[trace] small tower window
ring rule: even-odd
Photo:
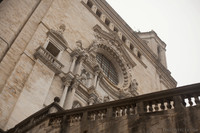
[[[97,9],[96,13],[98,17],[100,17],[102,13],[101,12],[101,11]]]
[[[88,0],[87,5],[91,8],[92,8],[93,4],[92,2]]]
[[[137,55],[141,60],[141,53],[139,52],[138,51]]]
[[[105,23],[108,27],[109,26],[110,22],[107,18],[105,19]]]
[[[157,50],[158,56],[160,53],[160,45],[159,47],[158,45]]]
[[[51,53],[54,57],[57,57],[59,54],[60,50],[50,42],[49,42],[46,48],[47,51]]]
[[[120,31],[115,27],[114,26],[114,31],[116,32]]]
[[[122,36],[122,41],[125,42],[126,40],[126,38],[123,34]]]
[[[130,49],[133,51],[134,47],[131,43],[130,45]]]

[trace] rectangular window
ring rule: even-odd
[[[51,53],[54,57],[57,57],[60,51],[59,49],[50,42],[49,42],[46,48],[47,51]]]

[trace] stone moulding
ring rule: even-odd
[[[39,59],[53,71],[57,74],[61,73],[62,72],[61,68],[62,69],[64,65],[60,62],[49,52],[44,48],[41,46],[37,48],[35,54],[34,52],[34,57],[37,59]]]

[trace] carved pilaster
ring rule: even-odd
[[[80,83],[78,80],[79,78],[80,77],[76,75],[72,80],[68,88],[68,90],[66,98],[64,105],[64,108],[67,109],[71,109],[72,108],[73,100],[74,95],[77,88]]]
[[[64,88],[63,91],[61,98],[60,103],[59,103],[61,107],[63,107],[65,100],[67,96],[68,89],[72,81],[73,77],[74,76],[70,73],[69,73],[63,77],[62,78]]]

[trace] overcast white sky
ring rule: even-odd
[[[200,0],[106,0],[115,10],[128,24],[133,30],[142,32],[147,31],[154,30],[157,34],[167,45],[166,49],[168,69],[171,71],[172,75],[176,80],[178,82],[178,86],[181,86],[200,82]]]

